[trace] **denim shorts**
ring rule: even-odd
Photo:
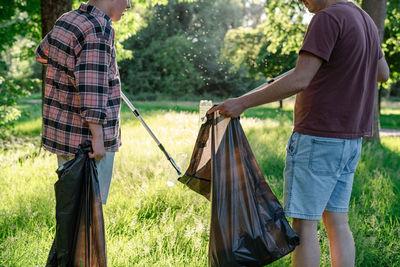
[[[98,177],[101,197],[102,199],[102,203],[106,205],[110,186],[112,177],[115,152],[106,152],[106,154],[100,161],[96,162],[96,164],[98,172]],[[74,156],[70,156],[58,155],[57,157],[58,163],[58,167],[62,166],[65,163],[70,160],[74,158]]]
[[[311,220],[317,220],[321,219],[324,210],[336,212],[347,212],[351,194],[354,175],[361,154],[362,138],[348,139],[329,138],[306,135],[295,132],[291,135],[286,149],[287,151],[286,164],[284,172],[285,181],[284,192],[284,208],[286,216],[296,218]]]

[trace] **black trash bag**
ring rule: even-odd
[[[88,153],[92,151],[91,142],[87,140],[79,146],[74,159],[67,162],[57,170],[59,179],[55,184],[56,206],[56,237],[49,254],[46,266],[88,266],[107,266],[106,261],[106,251],[104,223],[101,198],[98,179],[97,167],[94,159],[89,158]]]
[[[299,238],[287,222],[282,207],[266,182],[254,156],[238,119],[225,118],[214,113],[207,116],[207,122],[202,125],[197,139],[188,170],[179,180],[193,190],[209,199],[211,192],[212,209],[209,246],[209,266],[264,266],[278,259],[291,252],[299,243]]]

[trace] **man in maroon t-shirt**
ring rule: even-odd
[[[294,71],[273,83],[253,93],[230,99],[211,109],[209,113],[219,110],[221,114],[232,117],[238,117],[245,109],[286,98],[296,94],[293,133],[288,143],[285,172],[284,207],[286,215],[293,218],[293,227],[300,237],[300,244],[293,253],[292,266],[319,266],[319,248],[317,232],[318,222],[322,216],[330,244],[332,266],[355,266],[355,254],[354,241],[349,227],[347,214],[354,175],[361,152],[361,138],[372,134],[373,108],[376,85],[376,81],[387,81],[389,74],[389,69],[381,51],[378,33],[375,25],[370,17],[353,3],[341,0],[298,0],[304,3],[307,9],[315,15],[309,25]]]

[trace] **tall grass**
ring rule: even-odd
[[[114,173],[108,203],[104,207],[108,261],[110,266],[207,266],[208,240],[210,213],[210,202],[178,183],[171,187],[167,186],[167,181],[176,181],[177,175],[142,126],[124,106],[122,117],[122,137],[123,145],[116,157]],[[38,152],[40,121],[36,116],[33,121],[27,120],[17,123],[15,133],[18,137],[8,144],[4,141],[0,156],[0,204],[0,266],[44,266],[55,231],[55,205],[53,185],[56,181],[56,156],[44,151]],[[400,138],[382,137],[382,144],[365,144],[355,179],[349,213],[350,221],[356,244],[356,266],[397,266],[400,261],[400,196]],[[254,153],[267,180],[277,197],[282,199],[285,146],[291,131],[291,111],[277,111],[271,107],[249,110],[241,121]],[[138,107],[146,121],[174,159],[183,167],[187,166],[199,127],[196,104],[153,104],[138,103]],[[319,224],[319,235],[321,247],[321,266],[330,266],[328,241],[323,227]],[[270,266],[290,266],[289,255]],[[30,109],[35,110],[34,104]]]

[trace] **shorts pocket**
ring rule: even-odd
[[[290,138],[289,139],[288,143],[286,147],[287,153],[292,156],[294,156],[296,152],[297,145],[299,137],[299,134],[297,132],[293,132]]]
[[[309,167],[314,174],[321,175],[337,175],[339,171],[343,155],[345,140],[320,139],[311,139],[311,149],[309,163]]]
[[[361,139],[357,141],[357,146],[353,148],[352,155],[345,166],[343,170],[343,172],[344,174],[355,173],[361,154]]]

